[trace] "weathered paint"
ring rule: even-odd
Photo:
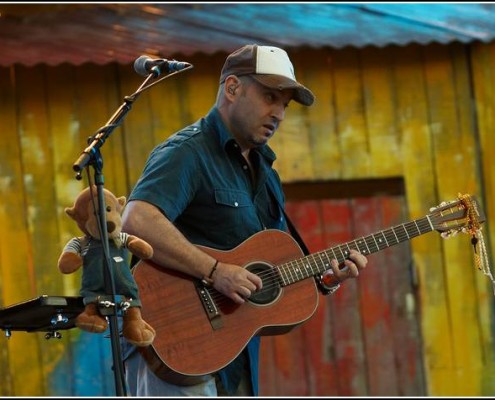
[[[279,158],[276,162],[284,181],[391,177],[400,176],[404,178],[405,212],[389,204],[381,223],[404,216],[409,219],[427,214],[428,208],[466,191],[477,195],[489,218],[493,213],[495,140],[493,136],[494,82],[494,44],[477,44],[470,53],[462,45],[393,47],[382,49],[302,50],[294,53],[296,75],[316,93],[318,99],[313,109],[290,104],[287,117],[272,142]],[[381,297],[381,288],[404,284],[390,273],[387,278],[374,276],[367,283],[352,282],[318,309],[315,319],[291,334],[296,339],[298,355],[286,353],[291,346],[290,336],[267,339],[276,343],[267,352],[277,363],[265,373],[276,385],[265,393],[284,395],[291,389],[298,394],[349,395],[368,393],[383,395],[393,388],[400,394],[415,394],[423,384],[428,395],[494,395],[493,294],[485,276],[475,268],[468,235],[459,235],[446,241],[434,234],[411,242],[411,257],[418,276],[419,305],[403,286],[404,297]],[[75,181],[72,164],[87,145],[86,138],[102,126],[143,80],[132,72],[132,65],[99,67],[89,65],[0,69],[0,124],[3,145],[0,149],[0,186],[3,198],[0,208],[1,300],[3,307],[41,294],[72,295],[78,292],[78,274],[63,278],[56,268],[56,260],[66,241],[79,232],[63,212],[86,182]],[[225,54],[217,54],[208,62],[201,56],[191,60],[195,68],[159,83],[141,96],[129,114],[103,145],[105,186],[121,195],[128,195],[142,169],[149,151],[164,138],[207,112],[215,97],[219,73]],[[96,359],[83,359],[88,365],[77,364],[79,335],[71,335],[59,342],[44,341],[41,334],[15,333],[0,354],[0,390],[3,395],[86,395],[85,387],[76,383],[75,377],[82,379]],[[343,202],[341,212],[309,205],[298,219],[315,245],[343,242],[381,222],[373,213],[376,203],[363,208]],[[411,312],[420,309],[420,333],[409,332],[410,339],[422,336],[425,379],[422,383],[413,345],[401,357],[401,367],[394,372],[394,384],[384,387],[380,369],[369,373],[376,354],[380,354],[379,335],[391,338],[394,330],[408,331],[393,314]],[[74,369],[66,388],[51,388],[60,366],[70,352]],[[353,315],[343,309],[361,295],[371,299]],[[487,250],[493,250],[495,235],[493,225],[485,224]],[[393,265],[401,262],[396,249],[387,254]],[[103,385],[90,392],[105,395],[113,389]],[[382,354],[375,362],[388,364],[391,354]],[[304,383],[297,386],[291,380],[303,375]],[[316,336],[305,329],[320,330]],[[335,371],[339,378],[328,379]]]

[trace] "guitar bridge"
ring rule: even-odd
[[[220,311],[212,299],[211,294],[207,287],[206,287],[200,282],[196,284],[196,288],[200,299],[205,311],[212,326],[213,330],[219,329],[223,327],[223,323],[221,317]]]

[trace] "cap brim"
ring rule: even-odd
[[[313,93],[307,88],[299,83],[295,81],[280,75],[258,74],[252,74],[251,76],[261,84],[272,89],[280,90],[289,89],[293,89],[294,91],[293,100],[297,102],[306,106],[310,106],[314,103],[315,97]]]

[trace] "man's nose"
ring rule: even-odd
[[[285,105],[281,104],[282,105],[275,105],[272,113],[272,117],[278,122],[280,122],[284,120],[285,116]]]

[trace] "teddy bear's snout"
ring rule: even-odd
[[[107,231],[108,233],[112,233],[116,228],[116,224],[115,223],[111,221],[107,221]]]

